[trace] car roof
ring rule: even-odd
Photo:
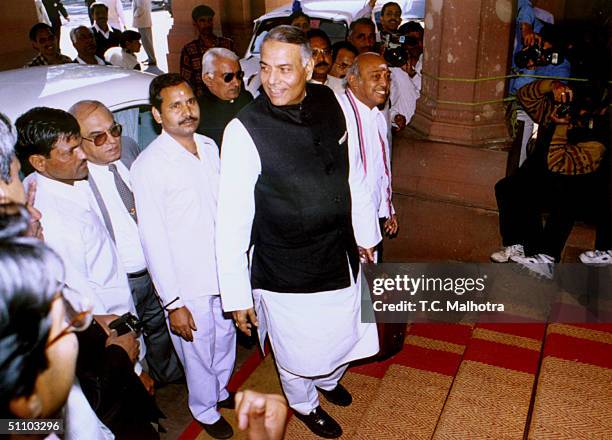
[[[148,89],[154,75],[117,67],[109,66],[80,65],[76,64],[31,67],[0,72],[0,112],[4,113],[14,122],[16,118],[31,108],[38,106],[46,106],[66,110],[75,103],[84,99],[97,100],[103,103],[112,111],[127,107],[148,103]]]

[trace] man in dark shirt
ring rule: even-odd
[[[192,14],[193,22],[199,33],[199,38],[190,42],[184,46],[181,53],[180,72],[181,76],[191,85],[197,97],[201,97],[204,92],[204,84],[202,80],[202,57],[207,50],[214,47],[222,47],[228,49],[233,50],[233,43],[231,39],[216,36],[213,32],[213,18],[215,13],[210,7],[203,5],[199,5],[193,9]]]
[[[104,60],[104,55],[107,49],[120,46],[122,32],[108,25],[108,9],[106,5],[100,3],[92,5],[92,11],[94,22],[92,29],[96,43],[97,50],[96,55]]]
[[[205,85],[203,94],[198,98],[201,114],[200,121],[197,132],[213,139],[219,148],[221,148],[223,133],[226,126],[244,106],[253,100],[252,94],[244,89],[242,80],[244,75],[239,63],[239,58],[233,51],[223,48],[212,48],[207,51],[202,60],[202,79]]]

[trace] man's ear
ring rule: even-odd
[[[211,76],[207,73],[203,73],[202,76],[202,80],[207,87],[210,87],[211,83],[212,85],[212,80]]]
[[[42,404],[41,400],[34,390],[30,396],[22,396],[11,399],[9,403],[9,409],[16,417],[24,419],[30,419],[39,417],[42,412]]]
[[[161,115],[158,109],[154,107],[152,107],[152,113],[153,117],[157,123],[161,125],[162,121]]]
[[[346,77],[347,83],[349,87],[351,90],[355,90],[357,87],[358,78],[354,75],[348,74]]]
[[[305,68],[306,72],[306,80],[309,81],[311,80],[314,68],[314,58],[311,58],[308,62]]]
[[[32,167],[38,172],[42,174],[44,174],[44,173],[46,169],[46,159],[44,156],[37,154],[33,155],[31,155],[28,159],[29,162]]]

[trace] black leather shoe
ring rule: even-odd
[[[336,387],[332,390],[328,391],[318,388],[317,388],[326,399],[331,403],[340,406],[349,406],[352,402],[352,397],[350,393],[342,385],[338,383]]]
[[[319,406],[307,415],[303,415],[295,411],[294,413],[296,417],[306,424],[307,427],[315,434],[324,438],[339,438],[342,434],[342,428],[332,417]]]
[[[225,399],[217,403],[217,407],[218,409],[222,408],[227,409],[235,409],[235,392],[229,392],[229,396]]]
[[[222,416],[219,420],[212,424],[205,424],[201,422],[199,423],[207,433],[212,437],[218,439],[227,439],[232,437],[234,432],[230,424]]]

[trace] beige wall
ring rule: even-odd
[[[28,33],[30,29],[38,20],[33,0],[0,0],[0,70],[4,70],[21,67],[35,55],[28,38]]]

